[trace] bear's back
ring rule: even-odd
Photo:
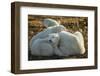
[[[59,41],[60,45],[60,49],[61,49],[63,53],[68,54],[74,54],[79,53],[80,49],[79,45],[76,38],[74,34],[73,34],[69,32],[63,31],[59,33],[60,37],[60,43]]]

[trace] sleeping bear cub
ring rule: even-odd
[[[31,53],[32,55],[41,56],[51,56],[55,54],[54,50],[55,48],[56,47],[57,47],[59,39],[58,34],[50,34],[46,37],[41,39],[39,38],[34,41],[34,44],[33,42],[30,48],[31,49]],[[59,52],[58,54],[60,54]]]

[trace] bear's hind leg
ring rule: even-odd
[[[80,54],[84,54],[85,53],[84,40],[83,36],[81,32],[78,31],[73,34],[76,36],[76,37],[81,48],[81,50]]]

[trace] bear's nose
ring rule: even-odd
[[[52,43],[52,40],[49,40],[50,43]]]

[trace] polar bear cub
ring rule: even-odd
[[[57,33],[61,31],[66,30],[66,28],[64,26],[60,25],[59,26],[55,26],[49,27],[41,32],[40,31],[37,35],[33,36],[31,40],[30,41],[30,48],[31,46],[34,42],[35,40],[39,38],[40,39],[42,39],[46,37],[50,34],[55,33]]]
[[[85,53],[84,42],[82,34],[80,32],[76,32],[73,34],[69,32],[63,31],[59,32],[61,33],[55,33],[58,34],[59,38],[59,42],[57,48],[56,46],[55,53],[59,56],[67,56],[71,55],[84,54]],[[52,33],[52,35],[53,35],[53,34]],[[55,35],[55,34],[54,33],[54,35]]]
[[[33,42],[30,48],[31,49],[31,53],[32,55],[41,56],[51,56],[55,54],[54,49],[55,46],[57,46],[59,39],[58,34],[52,35],[53,34],[49,34],[48,37],[47,37],[43,39],[41,39],[39,38],[34,41],[34,44]]]
[[[85,53],[84,42],[82,34],[79,32],[77,32],[73,34],[69,32],[63,31],[59,33],[60,38],[59,47],[60,51],[62,52],[64,56],[73,55],[80,54],[84,54]]]

